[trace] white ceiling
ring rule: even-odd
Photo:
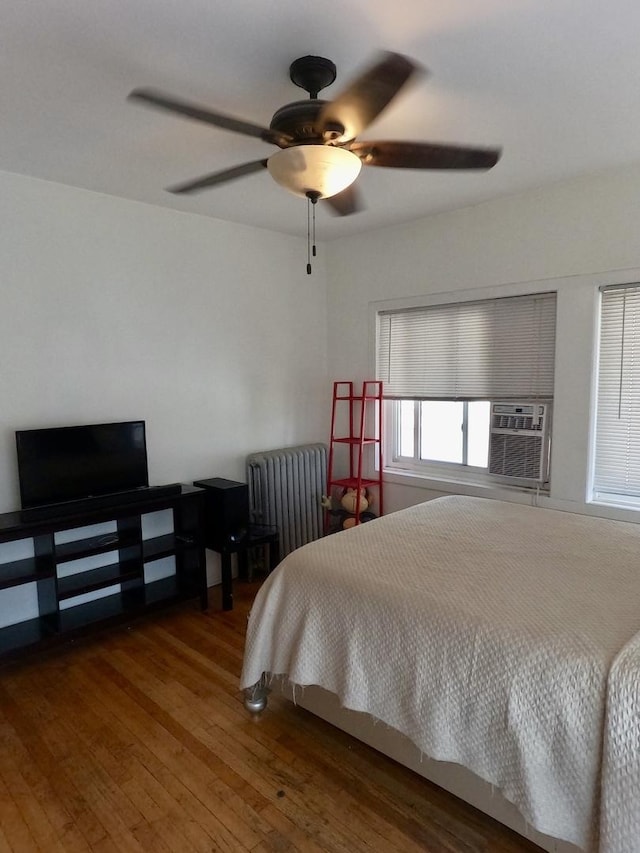
[[[265,126],[281,105],[308,97],[287,78],[290,61],[305,54],[323,55],[337,63],[338,80],[320,96],[329,99],[383,48],[406,53],[431,71],[397,99],[359,139],[408,139],[503,147],[503,159],[488,173],[450,173],[364,168],[357,182],[368,209],[343,219],[318,206],[318,240],[328,239],[473,204],[567,178],[640,161],[640,3],[636,0],[331,0],[89,0],[26,0],[3,4],[0,59],[0,169],[189,212],[303,235],[306,231],[306,203],[277,186],[265,170],[193,196],[174,196],[162,188],[249,160],[264,158],[276,149],[265,143],[126,101],[132,88],[146,85]]]

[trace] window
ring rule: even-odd
[[[532,295],[434,305],[417,308],[380,311],[377,316],[377,377],[385,383],[387,434],[386,460],[389,467],[435,473],[446,478],[447,470],[483,475],[489,473],[491,401],[551,401],[553,394],[556,296],[553,292]]]
[[[425,401],[403,400],[395,403],[397,409],[399,446],[395,458],[418,463],[427,461],[462,465],[486,469],[488,465],[490,415],[490,401]]]
[[[640,284],[605,287],[601,294],[601,309],[593,484],[593,498],[606,502],[640,504]]]

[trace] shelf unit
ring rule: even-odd
[[[367,380],[362,383],[361,394],[356,394],[353,381],[334,381],[328,467],[328,492],[333,505],[339,504],[343,490],[355,489],[357,495],[363,490],[375,489],[376,515],[382,515],[384,510],[382,473],[383,467],[382,418],[383,382],[376,380]],[[337,512],[327,511],[325,518],[325,532],[332,532],[332,522]],[[362,520],[359,500],[355,502],[352,523],[359,524]],[[336,476],[336,471],[340,471],[343,476]],[[367,454],[367,448],[371,448],[371,452]]]
[[[204,491],[189,485],[169,495],[154,496],[152,491],[124,504],[97,508],[88,499],[64,515],[36,521],[24,521],[21,512],[0,514],[0,659],[116,621],[130,619],[151,609],[198,597],[203,608],[207,607],[207,592],[204,535]]]

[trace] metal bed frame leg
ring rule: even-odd
[[[268,701],[268,694],[270,691],[267,685],[266,674],[263,674],[258,682],[244,691],[244,705],[247,711],[253,714],[260,714],[266,709]]]

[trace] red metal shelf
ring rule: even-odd
[[[382,410],[383,392],[382,382],[377,380],[363,381],[361,393],[355,393],[353,381],[334,381],[331,429],[328,466],[328,489],[331,496],[332,489],[355,489],[357,493],[364,489],[376,488],[376,513],[383,515],[382,444],[382,434],[383,414]],[[361,520],[360,504],[356,500],[352,523],[359,524]],[[331,511],[327,510],[325,518],[326,533],[330,530]],[[349,448],[341,452],[342,458],[337,460],[334,450],[341,445]],[[334,470],[336,466],[341,468],[342,476],[334,476]],[[373,451],[364,452],[366,447],[373,447]],[[371,475],[373,469],[377,474]]]

